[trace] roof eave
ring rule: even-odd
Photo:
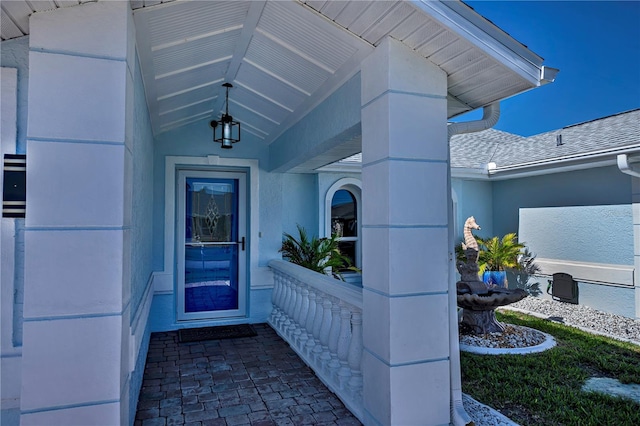
[[[543,58],[533,52],[483,17],[461,1],[447,1],[411,0],[412,4],[429,15],[434,19],[515,72],[523,78],[531,83],[532,87],[543,85]]]

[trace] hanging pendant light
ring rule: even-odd
[[[229,113],[229,101],[228,103],[229,88],[234,87],[229,83],[224,83],[222,86],[226,88],[226,97],[225,101],[226,107],[225,114],[222,115],[220,121],[212,120],[209,125],[213,128],[213,141],[220,143],[223,149],[231,149],[233,144],[240,141],[240,123],[233,120],[233,117]]]

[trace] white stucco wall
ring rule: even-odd
[[[540,258],[559,259],[573,261],[629,265],[633,265],[633,221],[631,204],[627,205],[608,205],[526,208],[520,209],[520,225],[519,230],[520,240],[525,242]]]

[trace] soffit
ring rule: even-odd
[[[360,63],[387,35],[401,41],[446,71],[448,76],[448,116],[452,117],[540,85],[537,73],[542,61],[461,2],[393,1],[257,1],[243,2],[131,0],[136,27],[137,47],[153,131],[157,134],[196,122],[205,125],[224,111],[223,82],[231,82],[229,112],[242,123],[243,137],[267,144],[271,142],[310,111],[359,70]],[[81,4],[90,0],[64,1],[36,1],[17,0],[2,3],[2,40],[28,34],[28,16],[35,11]],[[526,72],[512,64],[520,61],[525,63]]]

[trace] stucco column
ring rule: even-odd
[[[448,424],[450,420],[449,334],[447,287],[448,277],[448,185],[446,93],[447,83],[445,72],[396,40],[386,39],[362,64],[362,102],[363,260],[363,307],[364,347],[363,359],[365,419],[367,424],[420,425]]]
[[[128,424],[128,355],[130,257],[129,228],[131,209],[131,129],[132,81],[129,67],[134,53],[132,16],[128,1],[92,3],[35,14],[30,19],[30,48],[27,144],[27,210],[25,222],[25,280],[21,412],[21,425]]]

